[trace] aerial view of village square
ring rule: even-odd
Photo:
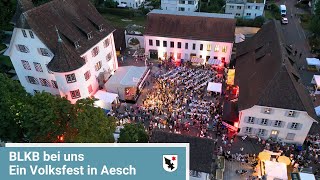
[[[314,0],[43,0],[0,0],[0,146],[7,142],[18,143],[190,143],[190,180],[315,180],[320,178],[320,66],[320,0]]]

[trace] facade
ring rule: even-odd
[[[228,14],[233,14],[237,17],[241,17],[247,19],[253,19],[259,16],[263,16],[264,12],[265,0],[227,0],[226,2],[225,13]]]
[[[192,12],[197,11],[198,7],[199,0],[161,0],[161,8],[162,10],[175,11],[183,11]]]
[[[214,179],[216,172],[217,162],[220,160],[214,155],[214,151],[215,147],[213,139],[202,138],[191,136],[177,134],[160,131],[153,131],[153,132],[150,138],[150,143],[189,143],[190,147],[190,169],[189,176],[190,174],[189,180],[207,180]]]
[[[193,13],[177,12],[173,13],[173,12],[161,10],[153,10],[148,14],[147,25],[144,35],[144,45],[146,53],[149,53],[150,58],[159,59],[157,58],[166,59],[171,58],[178,61],[183,60],[188,61],[194,56],[208,60],[210,58],[219,59],[229,64],[232,51],[233,43],[235,38],[234,34],[235,28],[235,20],[232,15],[191,12]]]
[[[274,20],[265,25],[251,38],[243,42],[238,44],[236,58],[236,73],[235,82],[239,87],[238,110],[239,108],[239,126],[238,135],[243,136],[245,135],[259,137],[263,139],[273,138],[279,141],[299,144],[303,143],[312,125],[317,119],[309,93],[301,81],[295,62],[299,57],[294,53],[292,48],[284,43],[280,24]]]
[[[118,67],[113,36],[114,29],[110,26],[89,2],[85,0],[54,0],[34,9],[30,0],[18,0],[18,10],[16,11],[21,14],[14,16],[13,22],[15,26],[9,48],[5,53],[10,58],[22,85],[30,94],[43,91],[64,97],[74,103],[79,99],[93,96],[103,85],[107,79]],[[81,9],[86,9],[86,13]],[[73,11],[70,7],[74,7]],[[31,7],[27,9],[24,7]]]
[[[137,9],[141,6],[144,1],[145,0],[117,0],[115,1],[119,3],[119,7],[127,7],[135,9]]]

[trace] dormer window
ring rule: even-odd
[[[264,108],[264,113],[266,114],[270,114],[271,110],[271,108]]]
[[[99,27],[99,31],[102,32],[104,30],[103,25],[100,25]]]
[[[294,117],[295,113],[294,111],[289,111],[288,114],[289,117]]]
[[[87,34],[89,40],[92,39],[92,32],[91,32]]]
[[[78,49],[80,46],[79,41],[76,41],[74,44],[76,49]]]

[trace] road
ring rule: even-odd
[[[298,59],[297,64],[298,67],[307,67],[305,58],[308,57],[313,57],[311,53],[310,54],[310,49],[307,38],[309,33],[305,31],[302,27],[300,23],[300,19],[298,15],[296,17],[296,14],[302,14],[307,13],[309,12],[305,12],[305,10],[297,8],[293,5],[295,5],[297,1],[295,0],[282,0],[276,3],[279,5],[281,4],[285,4],[287,8],[287,16],[289,23],[286,25],[282,25],[281,24],[284,37],[286,44],[291,45],[293,46],[296,51],[297,49],[298,56],[301,52],[302,54],[301,58]],[[300,73],[302,80],[305,85],[310,85],[311,80],[314,73],[305,70],[301,70]]]

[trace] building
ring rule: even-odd
[[[142,4],[143,2],[144,4],[144,0],[114,0],[119,3],[118,7],[127,7],[135,9],[138,9]]]
[[[217,157],[214,155],[214,151],[215,147],[213,140],[205,138],[199,138],[199,137],[183,135],[165,132],[164,131],[154,130],[151,136],[149,141],[152,143],[189,143],[190,147],[190,180],[204,180],[213,179],[215,174],[216,168],[216,161]]]
[[[197,11],[198,7],[199,0],[161,0],[161,8],[162,10],[175,11],[183,11],[192,12]]]
[[[11,21],[15,26],[9,48],[5,53],[10,58],[19,78],[20,82],[27,92],[32,94],[43,91],[64,97],[74,103],[79,99],[93,96],[97,90],[102,87],[107,78],[118,68],[113,35],[114,28],[103,18],[89,1],[85,0],[55,0],[34,8],[30,0],[18,0],[16,13]]]
[[[235,31],[235,20],[233,15],[208,13],[190,12],[182,12],[178,11],[176,12],[161,10],[152,10],[147,17],[147,25],[144,34],[145,52],[150,54],[150,58],[159,59],[157,58],[166,59],[171,58],[177,60],[189,60],[193,57],[203,58],[207,60],[210,58],[218,59],[229,63],[235,37],[234,33]]]
[[[238,135],[242,136],[246,135],[260,137],[264,139],[273,138],[285,142],[292,143],[303,144],[308,133],[313,123],[316,122],[316,116],[309,93],[301,81],[300,76],[296,68],[296,61],[299,57],[290,46],[286,45],[283,38],[280,24],[274,20],[263,26],[254,36],[241,43],[237,46],[236,63],[236,71],[235,82],[239,87],[238,109],[239,109],[239,131]]]
[[[253,19],[259,16],[263,16],[264,12],[265,0],[227,0],[226,2],[225,13],[228,14],[233,14],[237,17],[242,17],[246,19]]]

